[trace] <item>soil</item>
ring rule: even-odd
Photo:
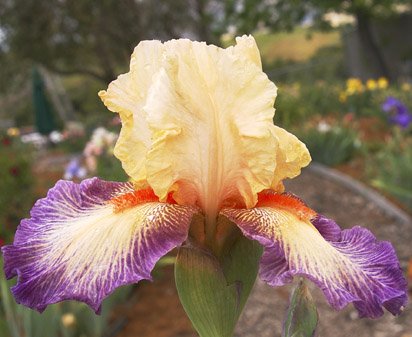
[[[162,277],[157,277],[153,283],[145,281],[141,283],[136,291],[137,295],[131,308],[126,312],[121,313],[126,315],[128,323],[116,337],[196,337],[197,335],[194,331],[190,322],[186,316],[183,308],[179,301],[173,278],[173,267],[169,266],[164,268]]]
[[[72,156],[62,153],[53,153],[45,152],[40,154],[39,153],[33,166],[33,175],[37,178],[33,181],[35,182],[34,191],[35,195],[42,198],[46,195],[48,190],[55,185],[56,181],[63,179],[63,174],[64,174],[66,165],[68,164],[72,157]]]
[[[411,244],[412,240],[412,222],[403,222],[387,215],[370,201],[354,193],[347,188],[309,171],[304,171],[302,175],[292,180],[287,183],[287,190],[299,195],[309,205],[320,213],[334,219],[345,229],[357,225],[362,225],[373,231],[379,240],[387,240],[392,242],[397,252],[401,262],[401,266],[406,270],[408,262],[412,254]],[[116,337],[197,337],[178,300],[173,279],[173,272],[171,268],[166,268],[161,278],[152,283],[144,283],[139,286],[137,293],[138,298],[127,312],[128,323]],[[320,317],[318,336],[347,337],[351,336],[364,337],[412,337],[412,308],[407,307],[401,316],[395,317],[388,313],[378,320],[358,319],[357,314],[351,305],[340,312],[335,311],[329,307],[320,291],[313,286],[313,297],[316,298]],[[292,286],[271,288],[258,280],[236,329],[235,337],[269,337],[280,336],[283,319]]]

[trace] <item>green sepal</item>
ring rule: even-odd
[[[223,252],[218,259],[209,249],[191,245],[180,247],[175,266],[175,279],[179,297],[187,314],[195,328],[201,337],[232,337],[237,322],[253,286],[257,276],[259,260],[262,253],[262,248],[257,242],[251,241],[240,235],[232,245]]]
[[[316,329],[318,322],[318,314],[316,306],[308,288],[303,279],[300,279],[299,283],[292,293],[289,307],[287,311],[286,318],[283,328],[282,337],[311,337],[315,335]]]

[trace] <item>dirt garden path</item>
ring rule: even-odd
[[[311,170],[305,170],[301,176],[287,183],[287,189],[298,195],[317,211],[337,221],[342,227],[347,228],[356,225],[362,225],[372,230],[379,239],[391,241],[395,247],[401,260],[402,267],[406,269],[407,263],[412,255],[412,223],[387,214],[372,201],[365,198],[342,184],[318,174]],[[172,277],[172,271],[167,269],[163,278],[153,284],[145,283],[137,294],[138,298],[132,309],[127,312],[129,322],[117,337],[192,337],[196,336],[183,312],[178,300]],[[357,319],[356,311],[350,306],[340,312],[333,311],[327,304],[319,290],[314,289],[313,295],[317,299],[320,318],[318,337],[412,337],[412,308],[408,307],[400,317],[393,317],[387,313],[380,320]],[[273,337],[280,336],[281,327],[290,292],[291,287],[270,288],[258,280],[236,330],[236,337]]]

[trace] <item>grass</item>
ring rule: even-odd
[[[306,61],[316,54],[318,50],[324,47],[334,46],[338,46],[341,44],[339,32],[337,31],[325,32],[310,32],[305,28],[298,28],[291,32],[274,33],[270,34],[266,33],[256,34],[255,37],[257,43],[263,59],[266,64],[270,64],[278,60],[289,60],[299,62]]]

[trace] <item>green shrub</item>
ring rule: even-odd
[[[57,144],[54,148],[55,150],[64,152],[65,153],[70,154],[77,153],[81,153],[84,147],[87,140],[88,139],[84,136],[76,138],[70,138],[63,141]]]
[[[120,161],[112,154],[104,154],[98,157],[96,175],[101,178],[105,180],[112,181],[127,181],[128,177],[123,169]]]
[[[315,115],[325,115],[331,112],[332,108],[331,103],[335,103],[336,101],[324,100],[325,93],[321,85],[315,83],[309,87],[296,82],[289,85],[283,84],[279,84],[278,94],[275,105],[276,111],[274,121],[276,125],[279,125],[287,129],[297,127]]]
[[[411,210],[412,210],[412,139],[411,137],[407,138],[399,129],[394,134],[393,138],[376,154],[372,161],[368,161],[368,170],[372,177],[372,185],[394,196],[395,197]]]
[[[347,111],[339,100],[340,82],[335,82],[318,81],[310,83],[301,83],[297,82],[290,84],[279,84],[279,91],[275,106],[276,107],[275,124],[280,125],[286,128],[295,128],[300,126],[307,120],[314,116],[344,115]]]
[[[20,142],[19,138],[15,137],[9,137],[4,135],[0,137],[1,140],[0,147],[0,237],[9,242],[21,218],[27,217],[34,200],[34,196],[33,185],[34,181],[31,169],[32,152],[30,147]]]
[[[300,88],[298,84],[290,86],[280,86],[278,96],[277,96],[275,105],[276,111],[274,119],[274,123],[281,126],[285,128],[289,128],[299,122],[307,118],[305,115],[307,111],[304,106],[301,102],[300,95]]]
[[[314,161],[330,166],[335,166],[347,162],[352,158],[359,147],[360,143],[355,132],[347,128],[339,127],[331,127],[331,129],[326,131],[320,131],[315,128],[310,129],[300,134],[299,137],[307,146]]]

